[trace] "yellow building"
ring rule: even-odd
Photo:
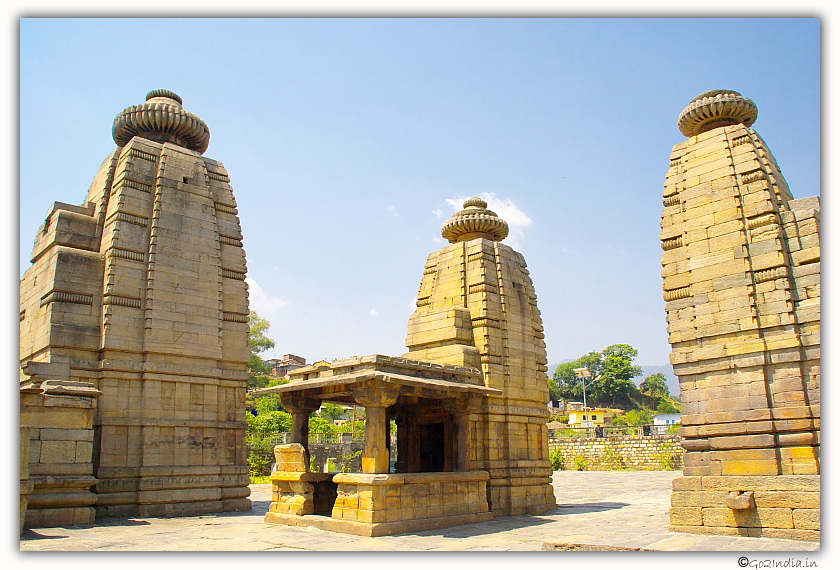
[[[602,408],[591,408],[587,407],[585,411],[582,405],[577,406],[570,406],[568,424],[569,428],[596,427],[604,427],[604,418],[606,410]],[[569,402],[570,405],[575,403]],[[587,422],[585,425],[583,422]]]

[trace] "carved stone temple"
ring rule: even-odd
[[[29,522],[42,526],[93,521],[93,514],[109,516],[163,516],[250,509],[248,468],[245,455],[245,392],[247,379],[249,314],[245,254],[233,191],[223,163],[202,156],[211,140],[208,127],[198,116],[183,109],[181,97],[165,90],[150,91],[144,104],[129,107],[117,115],[112,128],[116,148],[106,157],[80,206],[55,202],[37,233],[30,266],[20,283],[21,424],[29,429]]]
[[[673,480],[671,530],[687,532],[820,540],[820,201],[818,197],[794,199],[766,143],[751,127],[758,115],[756,103],[734,91],[717,89],[697,96],[679,116],[679,129],[688,139],[674,147],[665,184],[662,216],[663,282],[672,363],[679,378],[683,404],[682,427],[685,466],[683,477]]]
[[[400,358],[375,355],[336,361],[330,365],[311,366],[291,371],[289,384],[264,390],[279,393],[284,407],[294,415],[293,444],[275,447],[277,470],[272,473],[273,498],[266,522],[305,526],[370,536],[420,531],[488,520],[496,516],[544,513],[556,507],[551,480],[552,469],[548,458],[546,354],[541,320],[532,283],[523,256],[501,242],[509,232],[507,224],[474,197],[443,226],[442,234],[452,244],[428,256],[415,311],[409,322],[407,344],[410,351]],[[308,416],[324,402],[364,405],[366,412],[366,447],[362,458],[363,473],[309,473]],[[396,425],[397,461],[391,469],[389,428],[392,418]]]

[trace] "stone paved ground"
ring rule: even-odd
[[[271,550],[302,551],[308,550],[333,551],[524,551],[541,550],[545,543],[580,544],[661,550],[726,551],[818,551],[820,544],[778,539],[727,537],[675,533],[667,531],[670,483],[680,472],[581,472],[561,471],[554,474],[554,486],[559,508],[546,515],[505,517],[484,523],[408,535],[370,538],[339,534],[316,529],[268,525],[262,521],[270,502],[270,485],[251,485],[253,510],[249,512],[179,518],[101,519],[94,525],[26,530],[20,541],[20,551],[267,551]]]

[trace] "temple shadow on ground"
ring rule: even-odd
[[[551,511],[546,514],[571,514],[596,512],[623,508],[629,506],[629,503],[619,502],[593,502],[589,503],[569,504],[558,505],[557,509]]]

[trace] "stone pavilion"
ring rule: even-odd
[[[406,340],[409,351],[401,358],[374,355],[337,361],[329,365],[311,366],[291,371],[289,384],[265,390],[280,393],[283,406],[293,414],[293,444],[276,447],[277,469],[272,475],[273,496],[266,522],[301,525],[370,536],[420,531],[488,520],[496,516],[544,513],[556,507],[551,480],[552,469],[548,458],[546,357],[541,320],[532,283],[522,255],[502,243],[509,228],[481,199],[473,198],[443,226],[442,233],[452,244],[429,256]],[[366,412],[366,446],[362,459],[363,473],[309,473],[308,416],[324,402],[364,405]],[[392,470],[389,460],[389,425],[392,418],[397,426],[397,460]]]

